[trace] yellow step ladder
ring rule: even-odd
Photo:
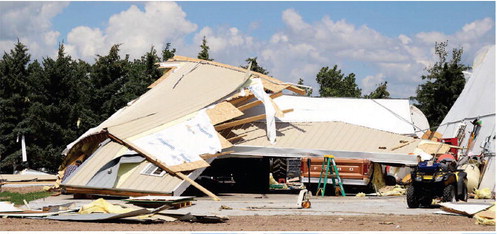
[[[338,185],[342,196],[346,196],[344,190],[342,181],[339,175],[339,172],[334,159],[335,157],[332,155],[324,155],[324,159],[322,165],[321,172],[318,184],[318,189],[316,193],[316,197],[321,191],[321,196],[324,196],[325,192],[326,186],[328,183],[328,177],[332,178],[332,183],[335,189],[335,191],[338,189],[337,186]]]

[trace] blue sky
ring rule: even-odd
[[[9,51],[17,37],[27,45],[34,58],[53,56],[59,42],[64,41],[68,52],[71,56],[92,62],[97,54],[106,54],[112,44],[122,43],[121,51],[136,58],[145,53],[153,45],[160,50],[166,42],[171,42],[179,55],[196,57],[202,36],[206,36],[211,49],[211,56],[217,61],[234,65],[243,65],[246,58],[257,56],[259,63],[278,79],[294,83],[300,78],[317,90],[315,75],[321,67],[338,65],[344,73],[355,73],[357,82],[365,95],[381,82],[387,81],[393,97],[405,98],[413,95],[425,68],[434,62],[433,49],[435,41],[449,41],[449,47],[464,47],[463,61],[470,66],[475,55],[482,47],[495,44],[495,2],[293,2],[196,2],[190,1],[172,2],[0,2],[0,50]]]

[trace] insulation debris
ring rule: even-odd
[[[492,199],[492,190],[491,192],[490,188],[485,188],[481,189],[478,189],[480,190],[475,189],[474,194],[475,194],[474,198],[477,199]]]

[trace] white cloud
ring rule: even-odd
[[[71,50],[71,54],[76,57],[81,57],[87,59],[94,57],[95,53],[104,54],[115,44],[122,44],[120,47],[122,53],[129,54],[133,59],[142,55],[153,45],[159,50],[164,47],[166,42],[171,42],[175,48],[184,44],[183,40],[186,34],[194,32],[198,26],[186,19],[186,14],[175,2],[146,2],[143,10],[133,5],[127,10],[114,15],[109,18],[108,25],[104,30],[81,27],[74,28],[68,35],[68,39],[67,43]]]
[[[345,20],[332,21],[327,15],[317,22],[306,22],[294,9],[289,9],[282,12],[282,19],[285,24],[286,28],[274,33],[269,41],[265,43],[259,52],[267,63],[261,63],[275,76],[280,79],[293,82],[302,76],[306,83],[313,85],[314,89],[319,90],[314,80],[317,73],[322,66],[332,66],[337,64],[345,74],[356,73],[357,81],[365,94],[373,90],[378,83],[388,81],[389,91],[393,97],[408,97],[414,95],[417,85],[423,82],[420,76],[425,73],[425,68],[431,66],[436,59],[433,49],[436,42],[449,41],[449,53],[453,48],[464,47],[465,63],[470,64],[477,49],[492,43],[496,39],[492,32],[495,28],[494,22],[488,18],[468,23],[457,32],[449,35],[439,32],[420,32],[411,36],[401,34],[396,37],[388,37],[369,27],[353,25]],[[308,71],[310,67],[317,68],[313,71]]]
[[[40,58],[43,56],[49,56],[55,54],[58,42],[59,32],[52,30],[52,25],[51,20],[65,8],[70,3],[66,2],[0,2],[0,7],[1,11],[0,18],[0,51],[7,51],[11,50],[18,39],[29,48],[29,53],[35,58]]]

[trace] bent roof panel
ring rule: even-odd
[[[406,99],[370,99],[348,98],[328,98],[284,95],[273,100],[281,109],[293,109],[291,113],[286,113],[284,117],[278,119],[283,122],[320,122],[339,121],[377,129],[402,134],[413,134],[415,133],[411,116],[409,101]],[[248,115],[256,115],[264,110],[259,106],[247,111]]]
[[[100,129],[108,127],[111,132],[123,138],[127,138],[169,122],[199,110],[218,101],[238,89],[246,80],[245,73],[209,64],[188,62],[181,62],[179,68],[174,70],[167,79],[157,85],[139,98],[131,105],[125,108],[117,115],[103,122],[98,128]]]
[[[267,139],[265,131],[265,123],[257,122],[231,129],[232,133],[226,136],[229,138],[235,135],[242,135],[246,134],[243,139],[235,143],[236,146],[253,146],[266,147],[289,148],[332,150],[381,153],[388,153],[407,154],[413,152],[421,140],[410,137],[360,126],[339,122],[290,123],[276,122],[277,134],[277,139],[275,144],[271,144]]]

